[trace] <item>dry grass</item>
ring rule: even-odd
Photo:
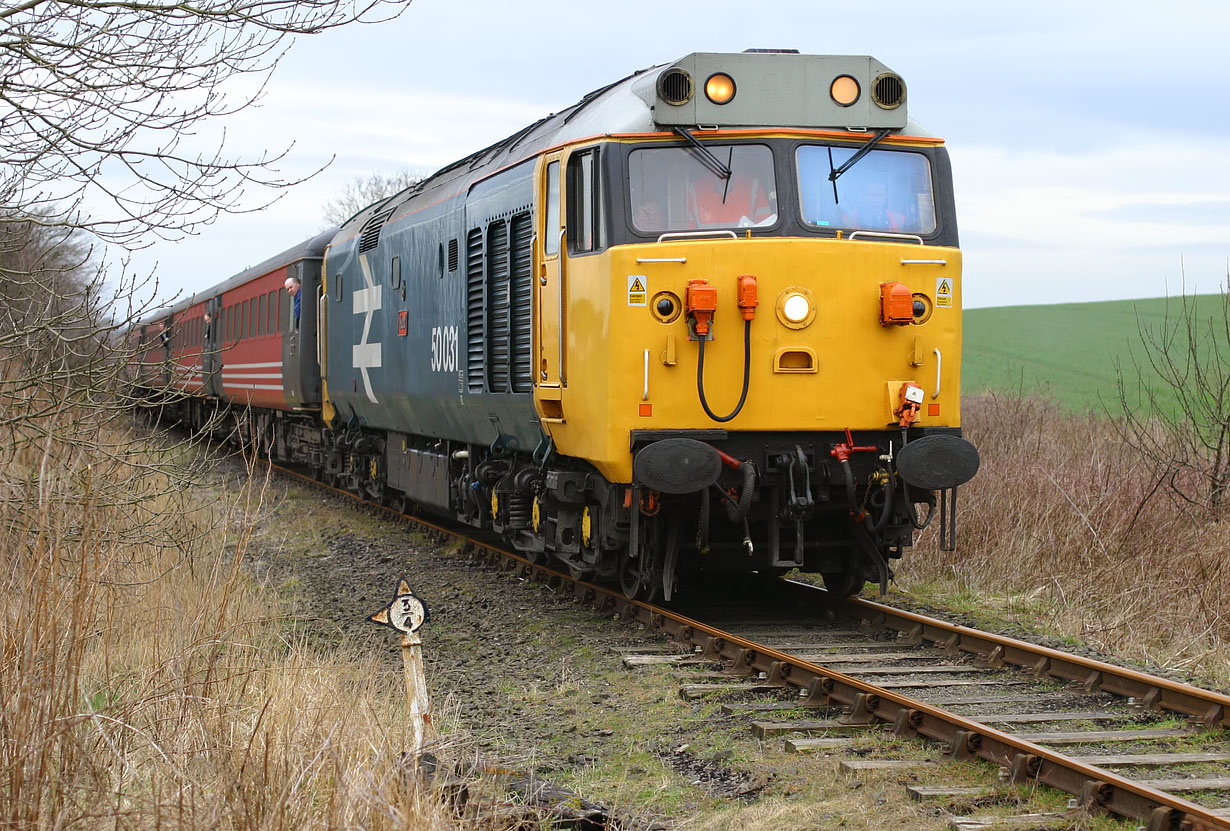
[[[97,411],[60,407],[55,414],[11,428],[0,463],[0,556],[4,563],[0,600],[0,826],[15,828],[198,828],[263,829],[455,827],[457,822],[397,767],[405,737],[398,675],[378,671],[375,655],[339,649],[323,654],[289,638],[285,621],[240,569],[253,524],[262,510],[260,483],[245,490],[236,504],[200,508],[190,496],[189,481],[173,476],[170,453],[135,442]]]
[[[1169,495],[1165,482],[1120,437],[1111,423],[1096,417],[1073,417],[1042,401],[995,395],[974,398],[966,403],[966,435],[978,445],[984,462],[978,476],[960,491],[958,552],[940,552],[930,531],[903,565],[900,581],[907,591],[937,592],[948,597],[977,595],[972,605],[999,610],[1019,623],[1036,625],[1131,658],[1145,659],[1168,668],[1200,674],[1230,684],[1230,623],[1224,598],[1230,595],[1230,574],[1223,554],[1230,546],[1230,523],[1197,513]]]

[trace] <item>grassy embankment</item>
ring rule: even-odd
[[[1223,554],[1230,546],[1230,516],[1194,506],[1174,497],[1162,470],[1123,439],[1112,416],[1119,411],[1114,360],[1131,373],[1130,352],[1143,359],[1136,314],[1156,328],[1167,312],[1164,300],[1009,309],[976,310],[967,314],[965,364],[965,424],[968,437],[978,445],[984,462],[978,476],[960,491],[960,539],[957,553],[938,552],[930,531],[903,565],[900,583],[906,590],[976,612],[1043,629],[1123,655],[1210,678],[1223,686],[1230,686],[1230,623],[1225,598],[1230,595],[1230,573]],[[1199,298],[1201,313],[1220,313],[1219,296]],[[969,390],[997,392],[970,396]]]
[[[260,481],[248,485],[234,504],[201,505],[178,453],[133,438],[102,410],[51,405],[48,417],[25,418],[33,404],[7,393],[0,383],[0,413],[8,413],[0,446],[0,610],[0,826],[15,828],[198,828],[263,829],[456,827],[452,819],[422,794],[395,764],[405,740],[400,678],[377,670],[377,654],[308,648],[288,636],[287,620],[239,569],[252,531],[264,509]]]

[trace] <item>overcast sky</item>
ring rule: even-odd
[[[325,173],[284,193],[275,205],[252,215],[224,218],[185,241],[161,242],[133,256],[131,266],[142,273],[156,269],[162,298],[203,289],[320,231],[323,205],[357,176],[408,169],[426,174],[574,102],[587,92],[634,71],[697,51],[741,51],[747,48],[793,48],[809,54],[871,54],[905,77],[911,115],[947,141],[953,163],[967,307],[1120,299],[1219,289],[1230,258],[1230,109],[1223,92],[1230,73],[1230,2],[1035,2],[1027,5],[986,2],[741,2],[670,3],[635,0],[601,4],[575,0],[416,0],[399,20],[300,39],[275,73],[261,104],[227,121],[230,149],[252,156],[294,145],[281,167],[286,176],[302,176],[328,163]]]

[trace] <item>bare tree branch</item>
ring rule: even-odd
[[[261,208],[242,204],[252,186],[279,188],[294,184],[272,168],[290,148],[270,151],[250,159],[229,156],[224,135],[211,144],[201,133],[204,125],[247,108],[260,98],[266,80],[295,38],[356,22],[375,23],[398,16],[410,0],[205,0],[199,3],[89,0],[28,0],[0,10],[0,132],[5,138],[5,154],[0,160],[0,214],[27,213],[89,230],[103,240],[133,247],[148,245],[155,237],[176,238],[226,212]],[[242,88],[234,82],[245,76],[253,81]]]
[[[1119,421],[1122,437],[1147,459],[1157,480],[1164,482],[1175,503],[1216,518],[1222,514],[1230,497],[1230,273],[1217,298],[1201,302],[1198,297],[1182,293],[1175,304],[1168,297],[1162,321],[1152,326],[1138,315],[1138,329],[1145,353],[1142,361],[1133,357],[1131,370],[1118,369],[1118,392],[1123,415]]]

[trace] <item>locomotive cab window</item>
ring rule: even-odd
[[[544,244],[544,253],[547,257],[559,254],[560,204],[559,171],[559,161],[553,161],[548,164],[546,175],[546,194],[547,204],[545,214],[545,224],[543,240]]]
[[[762,144],[723,145],[705,143],[706,155],[697,148],[673,146],[638,149],[629,154],[630,214],[633,228],[640,233],[650,234],[701,229],[767,227],[777,223],[778,210],[772,149]]]
[[[602,217],[598,170],[598,149],[592,149],[573,154],[568,161],[568,208],[567,235],[570,253],[582,253],[603,248]]]
[[[935,203],[930,164],[926,156],[915,152],[888,150],[872,150],[836,180],[836,193],[829,174],[848,160],[858,148],[814,145],[801,145],[796,154],[803,223],[809,227],[820,228],[832,227],[859,230],[928,235],[936,231]]]

